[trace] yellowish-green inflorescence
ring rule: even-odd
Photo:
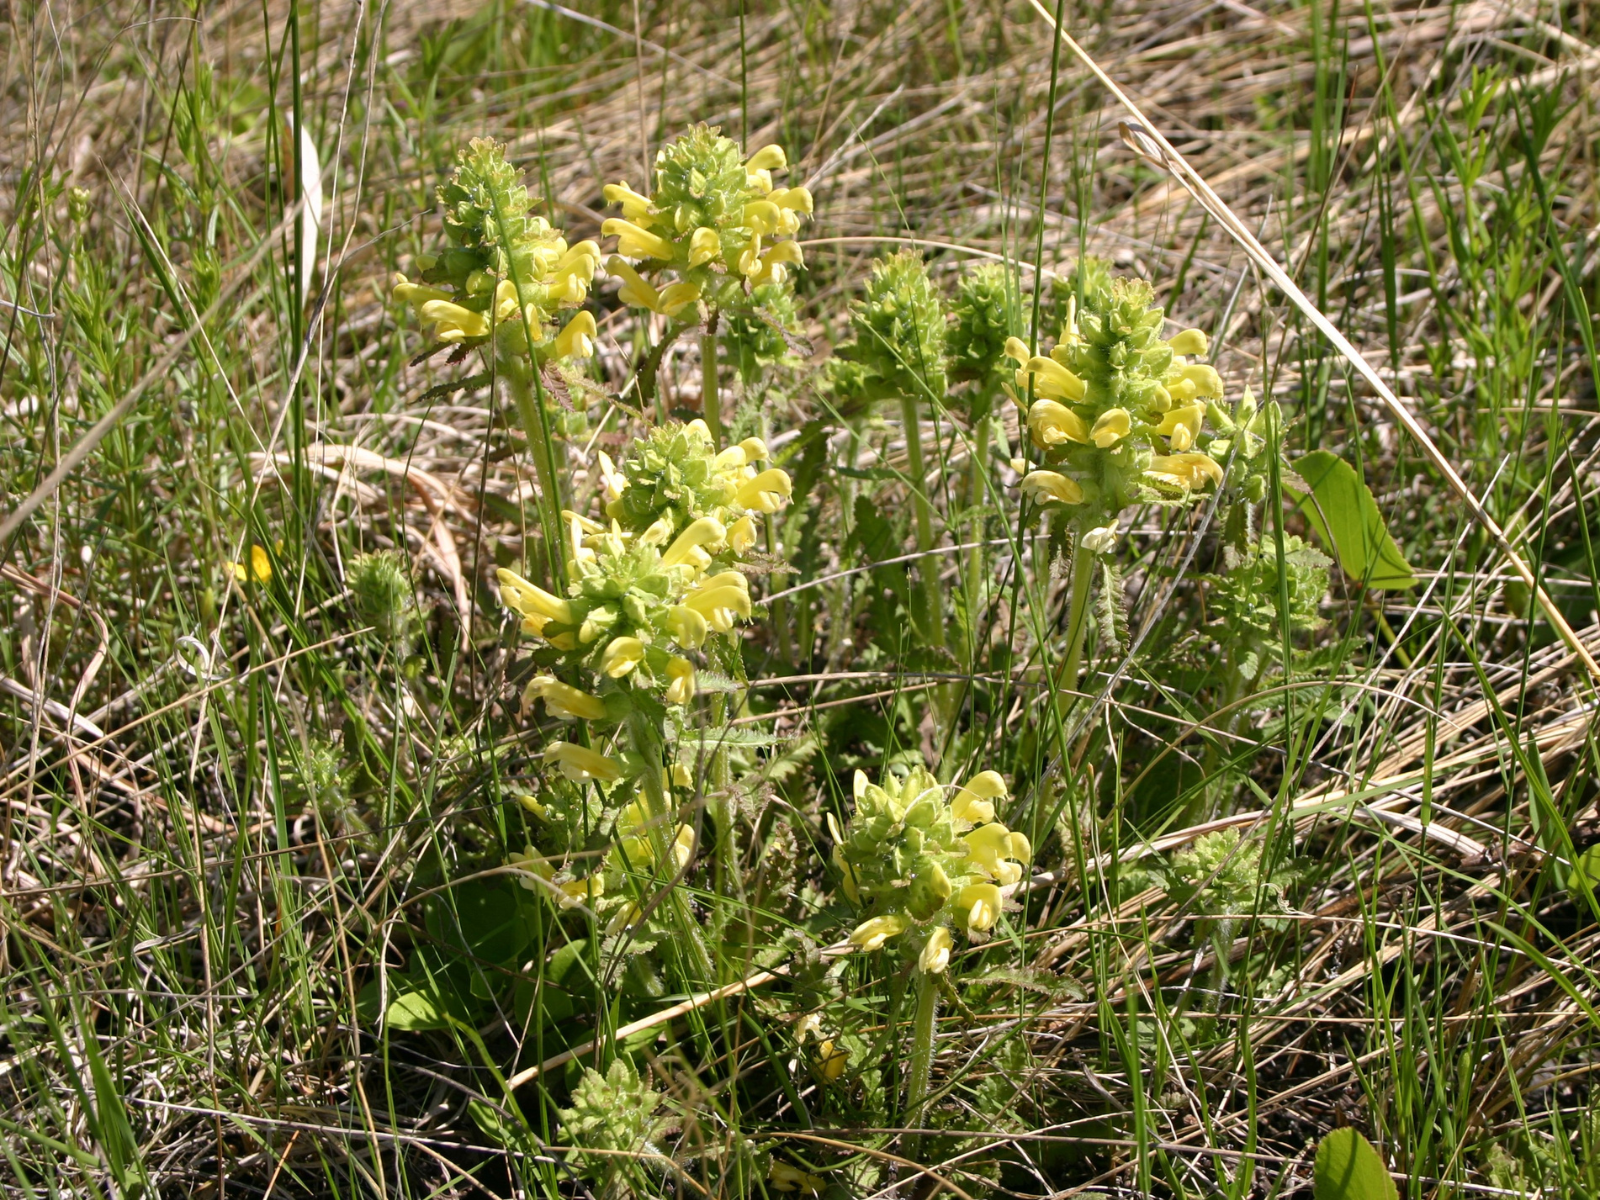
[[[1118,514],[1134,503],[1183,503],[1208,486],[1223,483],[1223,466],[1198,445],[1209,406],[1223,396],[1222,382],[1215,368],[1201,361],[1208,348],[1204,332],[1190,328],[1169,339],[1162,338],[1163,313],[1145,282],[1092,274],[1049,355],[1034,354],[1019,337],[1008,340],[1005,352],[1019,364],[1014,380],[1018,401],[1032,393],[1026,419],[1033,444],[1044,456],[1044,466],[1022,480],[1023,492],[1042,505],[1068,509],[1085,535],[1082,545],[1095,553],[1109,550]]]
[[[597,328],[592,314],[580,309],[601,260],[598,245],[589,239],[570,245],[545,219],[531,212],[532,200],[521,181],[522,172],[506,160],[504,147],[488,139],[475,139],[460,154],[451,180],[439,186],[438,195],[451,245],[437,255],[417,255],[418,281],[399,274],[394,281],[393,298],[411,305],[439,343],[489,347],[501,370],[527,375],[528,369],[551,359],[591,357]]]
[[[607,202],[620,206],[623,215],[604,221],[601,235],[617,237],[617,252],[607,260],[607,269],[622,280],[621,301],[686,322],[698,320],[697,303],[717,311],[745,303],[752,290],[784,284],[787,270],[804,266],[801,250],[792,237],[814,205],[806,187],[775,188],[771,175],[788,167],[782,147],[770,144],[746,159],[735,142],[721,135],[716,127],[701,124],[661,149],[656,158],[654,189],[647,196],[621,181],[604,187]]]
[[[910,934],[904,946],[917,954],[920,969],[932,975],[946,970],[953,944],[952,929],[974,936],[992,929],[1009,895],[1023,879],[1032,854],[1029,839],[995,819],[996,803],[1007,797],[1006,783],[996,771],[984,771],[950,790],[919,766],[900,778],[888,774],[876,785],[858,770],[854,777],[854,812],[843,830],[829,813],[834,863],[842,875],[845,893],[867,916],[850,934],[850,943],[869,952]]]
[[[705,425],[699,421],[658,427],[637,440],[621,468],[599,453],[601,519],[564,511],[568,587],[560,596],[505,568],[497,572],[502,602],[520,617],[522,631],[542,643],[534,658],[543,667],[526,687],[525,707],[542,701],[549,716],[585,725],[588,735],[548,743],[543,757],[571,786],[597,785],[609,801],[598,807],[607,822],[615,818],[616,843],[606,867],[647,865],[683,867],[692,851],[693,836],[683,824],[669,837],[647,828],[667,818],[642,798],[626,804],[634,780],[647,770],[662,770],[660,790],[646,780],[645,794],[685,786],[690,778],[680,765],[651,764],[622,727],[637,715],[662,738],[668,711],[689,705],[696,693],[698,662],[713,637],[728,636],[753,612],[748,583],[738,561],[756,542],[756,517],[778,511],[793,491],[788,473],[767,464],[768,448],[756,437],[718,452]],[[585,879],[553,878],[571,904],[598,896],[603,872]],[[531,850],[516,861],[535,874],[552,878]],[[537,799],[527,806],[541,820],[551,816]]]

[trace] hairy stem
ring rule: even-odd
[[[1088,604],[1093,580],[1094,557],[1082,547],[1082,538],[1086,530],[1080,523],[1075,532],[1072,563],[1071,595],[1068,617],[1068,651],[1057,680],[1058,698],[1070,706],[1071,700],[1069,693],[1075,693],[1078,687],[1088,616]]]
[[[929,641],[933,646],[944,647],[945,641],[938,584],[938,569],[930,553],[934,548],[932,507],[926,492],[926,475],[920,436],[920,424],[915,397],[902,393],[902,420],[908,456],[908,475],[911,483],[918,547],[923,556],[918,561],[918,571],[922,586],[924,614]]]
[[[721,415],[716,346],[716,333],[717,315],[714,311],[708,319],[706,327],[700,338],[700,346],[702,373],[702,413],[715,445],[720,449],[723,444],[723,431]]]
[[[525,377],[520,369],[502,372],[518,408],[519,419],[526,436],[540,492],[539,505],[540,520],[552,576],[563,589],[566,582],[566,563],[561,551],[560,520],[561,500],[554,456],[554,449],[541,399],[536,390],[536,382]]]
[[[922,1109],[927,1096],[933,1057],[935,1021],[939,991],[938,976],[918,968],[917,973],[917,1000],[913,1023],[904,1119],[909,1127],[918,1128],[923,1124]],[[914,1159],[919,1151],[914,1137],[908,1154]]]

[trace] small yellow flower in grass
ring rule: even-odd
[[[1079,377],[1052,358],[1039,356],[1029,358],[1017,375],[1016,382],[1019,389],[1025,389],[1028,381],[1026,376],[1033,375],[1034,395],[1038,398],[1060,400],[1081,401],[1086,393],[1085,385]]]
[[[748,515],[738,519],[728,530],[727,541],[734,554],[743,555],[756,544],[757,534],[754,520]]]
[[[566,778],[577,784],[592,781],[605,782],[615,782],[623,777],[622,763],[580,745],[557,740],[548,745],[543,756],[547,762],[553,762]]]
[[[668,661],[667,674],[670,682],[665,694],[666,701],[671,704],[681,705],[686,704],[694,696],[696,688],[694,665],[682,657],[675,657]]]
[[[745,203],[743,210],[743,223],[759,235],[769,235],[778,231],[781,211],[777,205],[765,199]]]
[[[1035,444],[1045,450],[1069,441],[1084,443],[1089,441],[1088,427],[1076,413],[1054,400],[1041,399],[1035,401],[1029,409],[1028,422],[1030,433]]]
[[[419,315],[423,321],[433,323],[435,340],[447,343],[454,343],[473,338],[486,337],[489,332],[489,324],[484,314],[467,309],[448,300],[431,298],[420,306]]]
[[[960,788],[951,800],[951,814],[957,820],[980,824],[993,821],[995,812],[993,801],[1008,796],[1008,788],[1002,776],[997,771],[987,770],[976,775]]]
[[[983,932],[992,928],[998,917],[1002,903],[999,887],[992,883],[974,883],[964,887],[957,905],[967,913],[965,923],[969,933]]]
[[[797,1192],[816,1193],[821,1191],[825,1184],[823,1179],[777,1159],[773,1159],[769,1169],[769,1180],[774,1190],[782,1192]]]
[[[689,267],[694,268],[717,259],[721,253],[721,243],[719,233],[708,227],[698,227],[690,237],[690,246]]]
[[[592,314],[585,310],[577,313],[570,319],[555,340],[555,352],[558,357],[590,358],[594,353],[594,340],[597,335],[597,326]]]
[[[871,918],[856,927],[848,937],[849,944],[864,951],[871,952],[881,948],[888,940],[901,934],[908,926],[907,918],[899,914],[893,913]]]
[[[1206,334],[1198,328],[1191,328],[1181,332],[1168,340],[1168,344],[1174,354],[1185,355],[1205,355],[1208,349],[1208,339]]]
[[[613,461],[604,451],[598,451],[597,456],[604,496],[609,503],[619,500],[628,483],[626,476],[618,470]]]
[[[496,573],[502,603],[527,618],[535,618],[541,621],[556,621],[563,624],[574,624],[577,615],[570,602],[555,596],[531,583],[516,573],[501,567]]]
[[[410,282],[404,274],[396,273],[393,277],[392,298],[398,302],[419,307],[430,300],[450,300],[452,293],[426,284]]]
[[[602,720],[607,716],[604,704],[599,698],[547,675],[539,675],[529,682],[524,693],[525,704],[531,704],[534,698],[543,699],[550,715],[566,720]]]
[[[749,618],[752,612],[747,580],[737,572],[726,572],[704,579],[696,589],[685,598],[684,605],[700,614],[710,626],[718,632],[727,632],[732,629],[736,617]]]
[[[1186,452],[1168,456],[1153,456],[1146,473],[1156,481],[1189,491],[1203,486],[1207,480],[1221,486],[1224,478],[1222,468],[1206,454],[1198,452]]]
[[[608,272],[624,281],[618,292],[618,298],[623,304],[658,311],[661,297],[654,287],[642,278],[634,268],[619,256],[612,256],[606,264]]]
[[[1168,436],[1171,449],[1178,452],[1186,451],[1193,445],[1194,439],[1199,432],[1204,419],[1205,409],[1199,405],[1187,405],[1169,410],[1163,417],[1156,429],[1156,433]]]
[[[706,617],[700,612],[686,605],[678,605],[669,611],[667,619],[668,632],[676,643],[686,649],[698,649],[704,642],[709,632],[709,625]]]
[[[675,872],[681,872],[685,870],[692,858],[696,842],[692,827],[686,824],[681,824],[676,828],[674,841],[668,850],[673,860],[673,868]]]
[[[1021,482],[1020,486],[1024,495],[1041,504],[1054,503],[1073,505],[1081,503],[1084,498],[1082,490],[1077,482],[1056,472],[1044,470],[1030,472]]]
[[[770,284],[781,284],[785,278],[784,265],[788,264],[803,268],[804,264],[802,250],[798,243],[793,241],[784,241],[769,247],[763,255],[758,269],[752,276],[752,281],[755,286]]]
[[[1213,399],[1221,399],[1225,393],[1219,373],[1214,368],[1205,364],[1192,364],[1182,368],[1182,380],[1194,383],[1198,395]]]
[[[679,534],[662,556],[662,565],[669,568],[687,564],[698,574],[711,563],[711,556],[726,540],[727,530],[716,517],[706,516],[694,521]]]
[[[792,482],[787,472],[777,468],[769,468],[739,486],[734,502],[741,507],[766,514],[777,513],[792,494]]]
[[[1102,555],[1111,553],[1115,547],[1119,530],[1117,524],[1113,523],[1090,530],[1083,534],[1081,541],[1082,548],[1088,552]]]
[[[818,1047],[818,1069],[825,1082],[832,1083],[842,1077],[847,1066],[849,1054],[848,1050],[838,1046],[830,1039],[820,1043]]]
[[[979,826],[966,834],[963,839],[967,843],[969,859],[983,871],[991,875],[997,874],[998,865],[1010,855],[1010,831],[1003,825],[997,822],[991,822]]]
[[[643,642],[638,637],[625,636],[611,639],[602,654],[602,671],[609,678],[620,678],[632,672],[643,660],[645,649]]]
[[[526,794],[518,794],[517,798],[520,805],[531,815],[541,821],[548,821],[548,811],[545,805],[532,795]]]
[[[265,548],[257,544],[253,544],[250,549],[248,568],[242,563],[230,561],[227,565],[229,572],[235,580],[242,583],[247,582],[265,583],[271,579],[272,569],[270,557]]]
[[[1102,449],[1109,448],[1128,435],[1131,429],[1131,417],[1126,409],[1118,407],[1110,409],[1100,415],[1096,420],[1090,431],[1089,438],[1098,447]]]
[[[804,186],[773,190],[766,198],[781,209],[804,213],[810,216],[814,211],[814,204],[811,192]]]
[[[667,317],[676,317],[686,308],[694,303],[700,298],[701,292],[699,285],[691,282],[679,281],[670,284],[660,292],[657,310]]]
[[[625,219],[647,228],[652,218],[650,198],[635,191],[625,182],[604,185],[603,192],[606,203],[620,205]]]
[[[619,238],[618,251],[623,256],[637,259],[650,258],[669,260],[673,257],[673,243],[629,220],[621,218],[608,218],[601,225],[601,236],[615,235]]]
[[[939,925],[930,934],[919,956],[919,967],[925,974],[939,974],[944,972],[948,966],[952,944],[952,937],[948,928]]]
[[[749,157],[744,164],[747,171],[770,170],[784,170],[788,165],[785,150],[776,143],[764,146]]]

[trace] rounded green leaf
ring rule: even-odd
[[[1314,1200],[1397,1200],[1397,1189],[1381,1157],[1368,1140],[1353,1128],[1346,1127],[1332,1131],[1319,1144],[1314,1167]]]

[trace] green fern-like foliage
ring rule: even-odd
[[[1230,549],[1226,553],[1229,569],[1224,575],[1206,577],[1212,588],[1210,605],[1219,618],[1216,629],[1228,663],[1246,683],[1256,685],[1276,665],[1281,666],[1283,640],[1279,625],[1279,608],[1282,592],[1276,542],[1256,541],[1242,555]],[[1314,631],[1324,624],[1318,610],[1327,593],[1330,559],[1295,535],[1285,535],[1283,565],[1288,594],[1287,616],[1292,639]]]
[[[1005,357],[1005,340],[1021,332],[1015,283],[1003,265],[990,263],[979,267],[963,276],[952,309],[953,320],[947,334],[947,355],[950,379],[959,382],[971,381],[978,384],[976,395],[986,401],[1012,375]]]
[[[572,1106],[558,1110],[564,1141],[572,1147],[572,1155],[591,1179],[611,1184],[638,1161],[633,1156],[662,1154],[657,1142],[669,1124],[662,1111],[666,1099],[623,1058],[614,1060],[604,1075],[588,1067],[572,1093]]]

